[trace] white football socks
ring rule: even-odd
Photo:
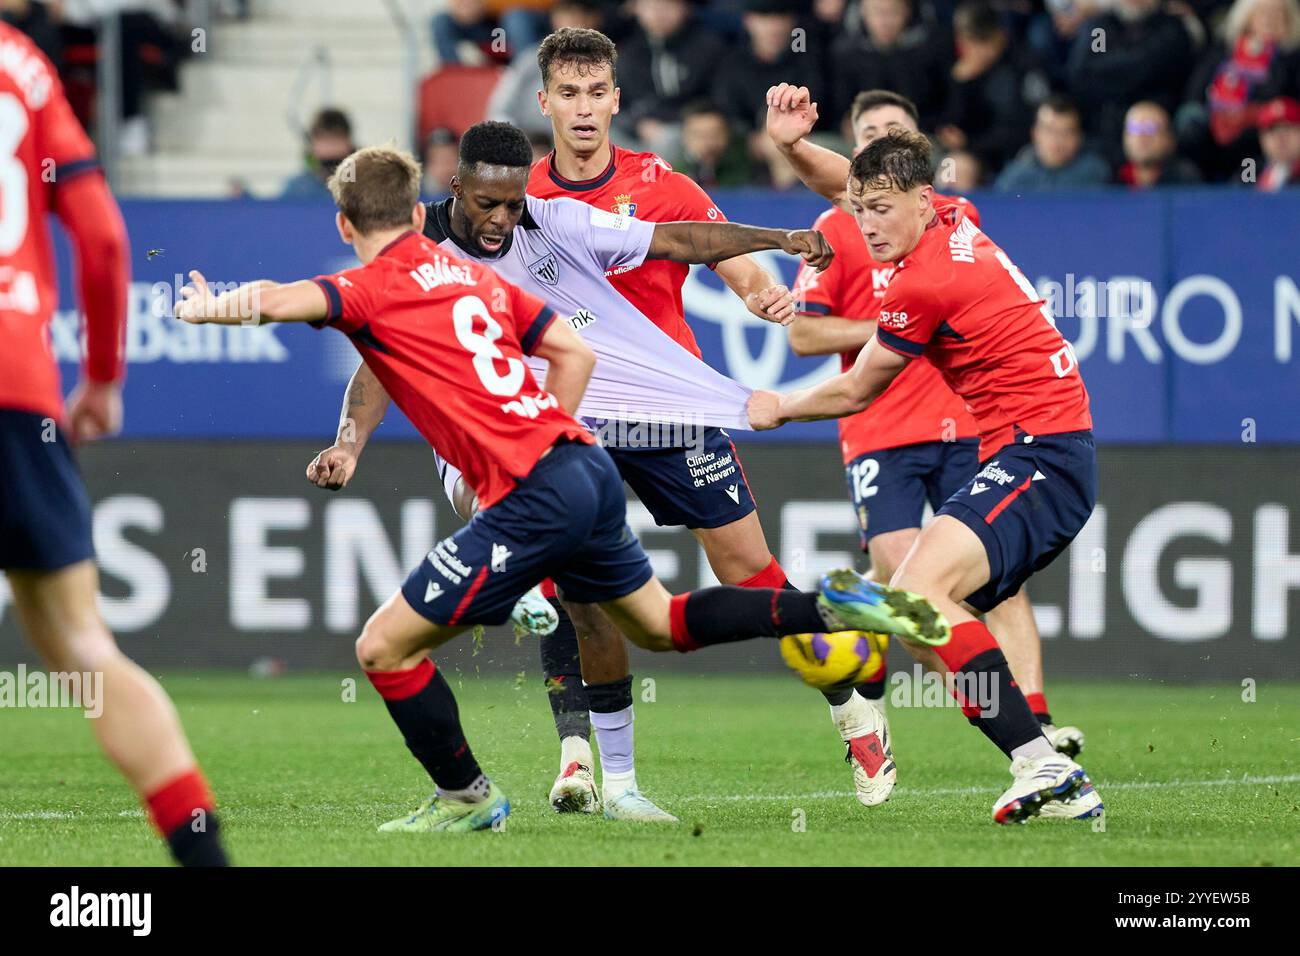
[[[609,713],[590,712],[591,725],[595,730],[601,761],[603,799],[608,800],[636,787],[634,755],[634,715],[632,705],[622,710]]]
[[[1055,750],[1046,736],[1041,735],[1013,749],[1010,756],[1014,760],[1021,757],[1034,759],[1057,754]]]

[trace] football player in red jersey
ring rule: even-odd
[[[866,582],[850,570],[823,579],[823,594],[768,588],[715,587],[672,597],[654,576],[647,557],[627,525],[622,477],[610,456],[571,414],[579,405],[597,358],[575,330],[539,298],[502,280],[485,264],[458,256],[422,235],[426,210],[419,202],[420,168],[407,153],[375,146],[348,156],[330,180],[340,236],[352,246],[363,266],[288,284],[260,281],[214,296],[196,270],[177,307],[177,317],[191,323],[307,322],[336,328],[350,338],[368,368],[424,438],[462,472],[481,505],[473,520],[437,545],[367,622],[356,644],[358,660],[437,791],[413,813],[380,828],[400,832],[463,832],[494,827],[509,813],[509,800],[480,769],[465,739],[453,693],[427,653],[474,624],[501,625],[522,593],[550,576],[575,605],[597,605],[634,643],[653,651],[683,651],[760,636],[792,635],[813,656],[814,632],[853,629],[866,617],[841,600]],[[758,240],[771,231],[736,225],[687,222],[655,225],[647,254],[726,258],[745,249],[769,247]],[[541,388],[522,358],[535,353],[549,363]],[[828,251],[810,238],[803,253],[819,259]],[[932,640],[948,640],[946,627],[927,631]]]
[[[993,805],[997,823],[1021,822],[1031,816],[1080,817],[1101,813],[1101,799],[1076,762],[1055,752],[1017,684],[992,633],[971,612],[987,612],[1015,593],[1032,573],[1050,563],[1072,541],[1092,513],[1096,492],[1096,463],[1088,401],[1074,354],[1035,289],[1004,253],[967,217],[950,220],[936,213],[929,141],[917,133],[894,129],[859,152],[852,162],[800,140],[787,153],[804,182],[852,210],[873,260],[895,265],[881,305],[876,335],[864,345],[852,368],[820,385],[786,395],[758,392],[751,400],[751,423],[764,429],[790,421],[847,416],[867,409],[914,360],[924,355],[965,402],[979,424],[981,469],[939,509],[895,572],[889,589],[869,583],[859,597],[889,618],[894,588],[921,595],[952,624],[952,639],[942,647],[926,648],[904,643],[925,665],[970,684],[984,681],[984,702],[965,691],[965,713],[1012,761],[1013,784]],[[783,84],[768,91],[769,108],[798,125],[815,123],[816,107],[806,89]]]
[[[98,580],[92,540],[90,503],[68,445],[113,434],[121,427],[129,248],[121,216],[96,162],[93,147],[71,110],[53,67],[24,34],[0,22],[0,461],[0,567],[6,574],[21,625],[51,670],[81,680],[81,704],[88,712],[102,708],[92,725],[102,749],[143,799],[150,817],[181,865],[226,865],[211,793],[191,751],[171,702],[156,681],[121,652],[97,609]],[[51,207],[67,229],[75,251],[81,301],[86,313],[87,355],[79,383],[64,410],[57,365],[49,347],[48,328],[57,301],[57,277],[47,219]]]
[[[533,166],[527,193],[540,198],[569,197],[602,209],[653,222],[726,220],[719,207],[692,179],[674,171],[659,155],[617,147],[609,140],[612,118],[619,108],[615,45],[595,29],[565,28],[550,34],[539,47],[539,108],[552,122],[554,151]],[[687,526],[698,539],[714,574],[723,583],[778,587],[786,585],[786,575],[769,548],[747,482],[736,487],[737,501],[721,496],[715,487],[696,488],[683,449],[614,449],[610,452],[658,526]],[[555,633],[541,640],[546,681],[562,691],[552,695],[552,704],[581,712],[595,699],[602,721],[621,721],[630,728],[632,701],[627,679],[626,644],[602,616],[574,622],[584,639],[579,643],[572,624],[562,619]],[[636,267],[611,271],[607,277],[617,290],[683,348],[698,357],[701,353],[684,314],[682,289],[690,267],[674,260],[649,260]],[[790,291],[748,255],[709,264],[754,315],[771,322],[788,323],[795,314]],[[728,465],[740,457],[723,429],[705,428],[703,452]],[[580,647],[587,687],[577,674],[555,671],[554,662],[577,659]],[[557,779],[557,792],[572,783]],[[619,697],[606,692],[616,684]]]
[[[962,401],[950,390],[933,364],[921,357],[907,366],[877,401],[862,412],[838,420],[842,452],[851,501],[859,520],[863,550],[870,555],[873,579],[888,583],[917,538],[926,501],[936,510],[978,470],[978,427]],[[789,328],[791,349],[801,355],[840,354],[842,372],[851,369],[864,343],[871,339],[894,265],[872,261],[852,214],[833,206],[814,225],[830,238],[838,256],[824,272],[801,268],[795,286],[797,316]],[[884,672],[878,680],[859,686],[857,696],[845,690],[827,694],[834,724],[845,742],[859,800],[868,806],[883,803],[895,784],[896,762],[875,760],[869,746],[874,738],[890,756],[888,721],[883,708]],[[1028,702],[1055,748],[1073,758],[1080,750],[1084,739],[1078,728],[1053,726],[1043,690],[1041,641],[1024,588],[988,612],[988,621]],[[855,97],[850,116],[857,153],[892,128],[919,132],[916,107],[909,99],[891,91],[867,90]],[[811,132],[810,115],[772,110],[769,115],[773,140],[786,151]],[[978,210],[965,198],[934,195],[935,211],[949,223],[963,215],[980,225]]]

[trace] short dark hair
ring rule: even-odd
[[[1073,115],[1077,119],[1081,121],[1080,109],[1073,99],[1062,93],[1051,94],[1040,106],[1059,115]]]
[[[915,103],[907,97],[892,91],[881,89],[873,89],[859,92],[853,100],[850,116],[850,122],[855,125],[863,113],[884,106],[893,106],[903,110],[914,122],[919,124],[919,114]]]
[[[862,189],[890,189],[901,192],[908,192],[917,186],[931,184],[933,180],[932,149],[930,142],[924,135],[903,129],[891,129],[884,135],[874,140],[856,155],[851,164],[851,178],[861,184]]]
[[[308,131],[310,137],[322,134],[338,134],[351,139],[351,124],[347,116],[342,110],[331,107],[319,109],[314,117]]]
[[[459,149],[459,166],[461,170],[468,170],[480,163],[493,166],[518,167],[531,167],[533,159],[532,148],[527,136],[521,129],[507,122],[485,121],[470,127],[461,138]]]
[[[387,146],[374,146],[358,150],[342,160],[328,181],[327,186],[340,211],[363,236],[379,230],[406,226],[410,228],[413,208],[419,201],[421,170],[419,163],[406,151]]]
[[[689,103],[682,108],[679,119],[684,123],[688,119],[698,116],[717,116],[728,122],[726,114],[722,109],[710,101],[706,100],[696,100]]]
[[[616,82],[617,49],[609,37],[599,31],[591,29],[566,27],[553,32],[544,38],[538,48],[538,63],[544,88],[548,87],[552,68],[558,64],[571,64],[576,66],[580,75],[608,63],[612,82]]]
[[[953,26],[956,33],[970,37],[976,40],[987,41],[1004,32],[1005,28],[1000,15],[988,0],[966,0],[955,9],[953,20]]]

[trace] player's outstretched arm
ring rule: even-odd
[[[910,359],[884,348],[873,338],[864,347],[852,369],[809,388],[783,394],[766,391],[755,391],[750,398],[748,409],[750,424],[756,430],[770,429],[792,421],[807,421],[840,417],[862,411],[881,395],[892,381],[906,366]]]
[[[354,473],[361,453],[371,436],[383,420],[391,400],[388,394],[371,369],[363,362],[353,374],[345,394],[334,445],[321,451],[307,467],[306,476],[314,485],[329,490],[338,490],[346,486]]]
[[[543,388],[556,398],[567,413],[574,414],[581,402],[596,362],[596,355],[565,319],[557,317],[546,328],[532,353],[549,363]]]
[[[860,320],[834,315],[800,314],[789,325],[789,345],[797,355],[805,356],[834,354],[859,350],[874,336],[876,327],[875,320]]]
[[[194,269],[188,274],[192,283],[181,290],[182,300],[175,305],[176,318],[191,324],[221,324],[230,325],[259,324],[263,322],[319,321],[328,317],[328,304],[325,294],[317,283],[306,279],[282,285],[267,279],[245,284],[218,294],[213,294],[203,274]]]
[[[850,166],[849,160],[833,151],[809,142],[807,138],[818,120],[817,104],[813,102],[808,88],[782,83],[768,89],[766,127],[767,133],[806,186],[849,212],[846,190]]]
[[[744,302],[751,313],[766,321],[787,325],[795,318],[795,305],[794,298],[788,287],[777,282],[770,273],[748,255],[717,262],[715,271],[728,287]]]
[[[815,230],[788,231],[727,222],[682,221],[656,224],[646,259],[664,259],[687,263],[709,263],[770,249],[779,249],[793,255],[801,256],[809,265],[822,272],[833,259],[834,251],[822,233]]]

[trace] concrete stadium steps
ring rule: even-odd
[[[234,178],[246,182],[257,196],[276,196],[284,181],[302,169],[303,144],[290,119],[290,109],[303,124],[325,99],[345,110],[353,120],[355,141],[364,144],[393,140],[407,146],[406,106],[404,38],[381,0],[258,0],[249,21],[217,21],[212,28],[205,53],[194,56],[182,66],[179,93],[154,96],[149,105],[155,153],[146,157],[120,159],[118,187],[123,195],[223,196]],[[428,4],[399,0],[417,34],[420,72],[432,62]],[[327,52],[328,79],[316,64],[303,68],[319,48]],[[292,101],[294,85],[302,79],[300,101]]]

